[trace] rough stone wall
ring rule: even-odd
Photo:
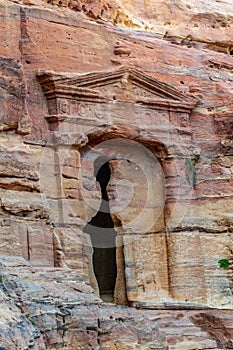
[[[232,76],[233,72],[232,53],[232,10],[229,2],[162,2],[158,5],[151,1],[135,6],[133,2],[90,2],[84,1],[53,3],[63,8],[40,2],[19,2],[3,1],[0,6],[1,43],[0,47],[1,65],[0,89],[1,94],[0,127],[1,132],[0,181],[1,224],[0,228],[1,279],[1,346],[6,349],[54,349],[64,345],[68,349],[151,349],[193,349],[197,348],[232,349],[232,311],[176,311],[138,310],[116,306],[103,306],[92,290],[96,283],[92,268],[89,237],[82,232],[82,227],[95,214],[96,205],[87,206],[93,198],[99,204],[100,192],[95,182],[92,162],[81,165],[79,150],[93,138],[103,142],[102,130],[107,126],[96,117],[93,126],[98,126],[92,135],[80,135],[73,148],[69,147],[69,140],[59,139],[64,134],[58,135],[58,148],[46,143],[53,136],[45,117],[49,112],[46,98],[36,77],[40,71],[52,71],[60,74],[111,71],[122,65],[135,67],[158,81],[167,83],[180,91],[197,97],[199,102],[190,115],[192,138],[198,156],[179,158],[179,174],[171,159],[161,160],[167,183],[167,199],[165,215],[169,236],[166,252],[162,252],[164,235],[155,229],[143,237],[144,245],[133,239],[136,230],[132,230],[132,235],[117,238],[124,243],[124,252],[119,247],[118,258],[122,262],[122,253],[127,259],[128,266],[119,266],[122,272],[117,283],[122,287],[123,281],[130,290],[131,285],[124,281],[124,271],[134,276],[139,288],[137,296],[130,292],[125,300],[125,290],[118,289],[117,300],[139,302],[140,306],[156,299],[158,276],[151,281],[154,268],[149,261],[142,267],[139,255],[169,258],[170,277],[168,294],[176,300],[176,307],[196,307],[184,303],[190,300],[219,309],[232,309],[232,177],[233,170],[232,139]],[[112,165],[113,172],[109,192],[114,210],[114,185],[119,179],[119,172],[133,174],[121,161]],[[150,132],[151,118],[144,115],[140,122],[141,128],[147,127],[147,134],[143,136],[149,147],[153,139]],[[158,273],[165,279],[159,282],[165,292],[168,283],[163,263]],[[229,259],[229,268],[221,269],[217,261],[221,259]],[[160,297],[166,300],[168,309],[170,300],[166,294]],[[181,188],[178,202],[176,188]],[[117,135],[126,135],[123,128]],[[135,204],[140,200],[135,196]],[[148,291],[145,297],[145,286]]]
[[[67,7],[74,11],[81,12],[88,16],[89,18],[104,22],[109,22],[119,26],[127,27],[132,30],[152,33],[156,37],[167,40],[173,43],[190,47],[205,48],[219,52],[230,54],[232,47],[232,7],[231,0],[223,1],[207,1],[203,0],[189,1],[182,0],[176,1],[166,1],[160,0],[155,2],[152,0],[137,1],[137,6],[135,6],[135,2],[131,0],[103,0],[99,1],[95,0],[60,0],[50,0],[46,3],[62,7]],[[47,6],[40,0],[30,2],[31,5]],[[27,5],[27,1],[17,1]],[[118,52],[122,50],[119,46]]]

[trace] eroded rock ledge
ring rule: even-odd
[[[23,5],[46,7],[51,8],[51,4],[62,8],[68,8],[74,11],[83,13],[93,20],[111,23],[116,26],[124,27],[132,31],[136,31],[149,33],[158,38],[166,40],[176,45],[182,45],[202,49],[206,49],[224,53],[228,55],[233,55],[233,26],[232,28],[233,17],[231,0],[223,1],[206,2],[201,0],[195,0],[191,1],[179,0],[178,2],[159,0],[155,4],[153,0],[149,0],[145,1],[139,0],[136,6],[134,1],[130,0],[125,1],[119,0],[44,0],[47,4],[46,6],[42,0],[15,0]]]
[[[1,271],[0,294],[1,324],[1,349],[56,349],[63,348],[72,350],[105,349],[133,350],[138,349],[176,350],[181,349],[233,349],[232,312],[172,310],[142,310],[102,303],[95,295],[90,293],[87,286],[80,281],[78,276],[75,272],[65,268],[31,268],[27,261],[21,258],[4,257],[0,259]]]

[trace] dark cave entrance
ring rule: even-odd
[[[117,233],[114,229],[114,224],[110,214],[109,201],[106,188],[110,179],[111,173],[109,163],[105,161],[101,166],[98,166],[98,158],[95,164],[95,173],[96,179],[99,183],[101,188],[102,199],[100,207],[97,213],[85,227],[84,231],[90,235],[93,248],[93,265],[94,271],[99,287],[100,296],[103,301],[114,301],[114,291],[117,273],[116,260],[116,237]]]

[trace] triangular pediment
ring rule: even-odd
[[[161,108],[167,106],[179,107],[191,110],[197,104],[198,100],[191,96],[183,93],[177,89],[148,75],[138,69],[130,67],[121,67],[118,69],[110,71],[89,73],[80,75],[70,73],[70,74],[59,75],[51,72],[47,72],[38,74],[38,79],[47,98],[50,99],[58,97],[81,100],[106,101],[112,100],[146,104],[160,104]]]

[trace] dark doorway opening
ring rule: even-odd
[[[96,179],[99,183],[101,188],[102,199],[100,207],[97,213],[85,227],[83,231],[90,235],[94,252],[93,253],[93,266],[95,275],[99,286],[100,296],[103,301],[114,301],[114,291],[117,273],[116,260],[116,232],[114,229],[114,224],[110,214],[109,201],[107,191],[107,186],[111,175],[111,171],[108,162],[106,162],[99,167],[97,161],[95,164],[95,173]]]

